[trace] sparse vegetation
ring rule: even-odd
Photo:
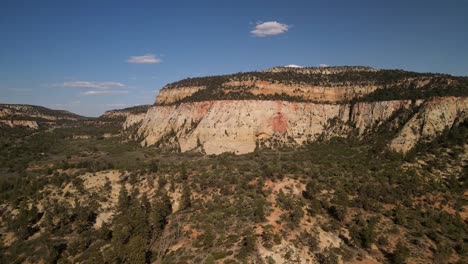
[[[70,140],[76,129],[62,128],[34,133],[3,132],[1,168],[3,175],[0,180],[2,261],[10,263],[27,261],[66,262],[150,263],[158,260],[163,263],[206,262],[241,263],[254,260],[261,248],[274,252],[287,245],[281,252],[283,258],[293,262],[298,256],[293,249],[306,248],[304,255],[321,263],[337,263],[340,259],[355,260],[373,248],[383,253],[377,260],[402,264],[413,258],[428,258],[443,263],[454,257],[462,262],[467,259],[465,246],[467,238],[463,194],[466,187],[466,168],[446,170],[441,164],[451,159],[462,160],[467,125],[463,123],[434,140],[430,148],[418,147],[411,160],[381,151],[375,141],[386,139],[378,137],[364,141],[352,140],[334,140],[311,143],[301,148],[272,150],[260,149],[253,153],[239,156],[228,154],[216,156],[162,152],[152,148],[142,148],[131,142],[123,142],[121,138],[102,138],[98,136],[85,139]],[[340,240],[339,245],[329,244],[326,250],[319,246],[324,236]],[[113,130],[112,126],[99,128],[93,133],[103,133]],[[439,177],[440,169],[451,176]],[[438,153],[437,163],[432,162],[434,153]],[[109,175],[119,175],[111,179]]]
[[[188,79],[168,85],[167,89],[189,86],[203,86],[207,87],[175,103],[220,99],[303,100],[289,95],[254,95],[248,91],[249,87],[230,87],[230,92],[224,93],[221,88],[227,81],[265,80],[286,85],[297,83],[330,87],[380,85],[380,89],[350,102],[402,99],[412,99],[411,105],[396,112],[372,132],[359,137],[354,123],[344,124],[337,118],[327,120],[326,129],[346,125],[350,130],[347,138],[318,135],[318,140],[294,147],[274,138],[268,146],[259,141],[255,152],[243,155],[227,154],[205,156],[203,140],[196,138],[196,151],[181,153],[176,131],[172,129],[153,146],[143,147],[128,139],[128,135],[120,131],[126,113],[142,113],[148,106],[125,109],[97,119],[76,118],[73,122],[65,121],[47,125],[41,118],[38,130],[0,127],[0,263],[274,263],[278,259],[287,263],[349,263],[367,258],[384,263],[464,263],[468,262],[466,196],[468,122],[460,119],[432,141],[423,140],[405,156],[389,151],[388,142],[418,107],[415,99],[452,95],[466,96],[467,78],[444,75],[415,73],[393,70],[371,71],[350,71],[345,66],[341,72],[326,75],[306,74],[294,71],[242,73],[230,75]],[[73,117],[66,113],[26,107],[30,111]],[[186,120],[190,126],[187,131],[192,133],[200,121]],[[226,137],[232,132],[225,130]]]
[[[378,86],[377,90],[361,97],[347,100],[353,102],[367,102],[393,100],[407,100],[426,99],[437,96],[468,96],[468,78],[441,74],[409,72],[401,70],[355,71],[353,67],[343,67],[345,70],[330,74],[313,73],[305,74],[300,71],[293,70],[274,72],[269,71],[257,72],[246,72],[227,75],[189,78],[166,85],[165,89],[174,89],[193,86],[204,87],[191,95],[177,100],[175,104],[187,102],[197,102],[209,100],[280,100],[301,102],[312,101],[301,96],[285,94],[254,94],[248,90],[253,87],[240,85],[236,86],[231,85],[225,86],[229,82],[263,81],[290,86],[292,91],[295,85],[306,85],[328,87],[341,87],[353,86],[357,87]]]

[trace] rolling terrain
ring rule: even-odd
[[[0,142],[0,263],[357,263],[466,263],[468,259],[468,208],[467,204],[468,146],[468,78],[438,74],[374,69],[367,67],[294,68],[276,67],[265,71],[186,79],[164,86],[153,105],[108,111],[98,118],[85,118],[70,113],[31,106],[1,105]]]

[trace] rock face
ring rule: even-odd
[[[467,118],[467,96],[430,97],[432,90],[442,86],[447,89],[440,92],[449,93],[452,85],[468,83],[462,76],[458,78],[436,75],[427,75],[397,71],[382,72],[366,67],[305,68],[295,69],[280,67],[259,73],[250,73],[188,79],[168,85],[162,89],[154,105],[144,114],[140,113],[127,116],[124,128],[137,127],[137,134],[132,138],[140,138],[143,146],[152,145],[174,147],[181,151],[200,150],[207,154],[219,154],[225,152],[240,154],[254,151],[258,147],[273,147],[283,145],[300,145],[321,137],[329,138],[334,136],[345,137],[352,133],[362,137],[377,130],[382,124],[394,122],[391,128],[396,134],[389,147],[396,152],[406,153],[422,140],[432,139],[445,129]],[[394,96],[401,92],[407,93],[407,88],[418,96],[408,96],[412,100],[378,100],[388,97],[387,90]],[[359,99],[376,91],[380,93],[366,101]],[[453,86],[457,93],[466,94],[461,86]],[[408,115],[395,117],[403,112]],[[284,99],[269,99],[276,96]],[[233,92],[237,97],[232,101]],[[290,76],[297,78],[291,81]],[[382,93],[380,89],[388,89]],[[258,99],[244,99],[253,97]]]
[[[245,153],[254,151],[257,139],[266,139],[275,135],[290,136],[295,141],[302,144],[309,137],[314,137],[322,132],[327,120],[336,116],[343,118],[347,116],[346,108],[339,105],[323,105],[277,101],[209,101],[167,106],[157,106],[150,108],[139,130],[140,135],[145,138],[143,144],[148,145],[154,144],[170,133],[175,134],[171,140],[178,141],[181,151],[186,151],[196,148],[201,144],[207,154],[219,154],[224,152]]]
[[[461,123],[468,118],[468,97],[445,97],[443,98],[434,98],[423,103],[421,110],[416,113],[404,126],[394,139],[390,142],[390,148],[401,153],[406,153],[412,149],[420,140],[429,141],[443,132],[446,128],[450,128],[457,123]]]
[[[146,113],[140,113],[136,114],[128,114],[124,123],[123,124],[123,129],[129,129],[129,128],[138,124],[141,122],[142,122],[146,115]]]
[[[249,87],[248,91],[255,95],[267,95],[282,94],[300,98],[303,100],[317,102],[332,103],[349,100],[371,93],[378,89],[379,87],[374,85],[362,86],[354,86],[350,85],[346,86],[329,87],[313,85],[295,84],[288,85],[279,83],[275,83],[267,81],[257,80],[253,81],[232,81],[224,84],[226,87],[225,92],[230,92],[230,87],[238,87],[240,86]]]
[[[351,127],[345,124],[355,124],[359,134],[363,135],[365,131],[374,129],[387,120],[398,110],[402,108],[409,108],[412,102],[407,100],[351,104],[326,104],[304,103],[281,101],[268,101],[246,100],[244,101],[215,101],[188,103],[168,106],[154,106],[149,109],[138,131],[139,135],[144,139],[142,145],[152,145],[162,140],[168,140],[177,141],[182,152],[194,149],[201,145],[207,154],[219,154],[225,152],[232,152],[240,154],[254,151],[258,142],[276,139],[299,146],[309,140],[313,141],[323,133],[327,133],[331,136],[343,136],[350,131]],[[333,119],[335,123],[344,124],[345,129],[338,133],[328,130]]]
[[[349,119],[357,130],[359,135],[363,135],[366,131],[374,129],[381,125],[385,122],[389,120],[398,110],[409,110],[412,106],[416,106],[422,103],[422,99],[415,102],[413,102],[410,100],[395,100],[393,101],[385,101],[366,103],[358,103],[354,105],[351,110],[352,112],[350,119]]]
[[[223,83],[223,93],[235,92],[240,87],[248,87],[244,90],[255,95],[273,95],[277,94],[300,98],[305,101],[322,102],[328,103],[337,102],[348,100],[368,94],[376,90],[380,87],[375,85],[361,86],[346,86],[328,87],[315,85],[275,83],[270,81],[256,80],[249,80],[245,81],[231,81]],[[176,89],[170,88],[163,88],[156,100],[155,103],[159,105],[172,104],[185,98],[192,96],[195,92],[206,89],[208,88],[204,86],[194,86],[192,87],[185,87]]]
[[[39,127],[36,121],[18,120],[0,120],[0,126],[7,126],[12,128],[17,127],[23,127],[33,129],[38,129]]]
[[[126,130],[137,125],[142,121],[145,116],[147,111],[150,106],[148,105],[142,105],[121,109],[106,111],[99,119],[103,120],[112,121],[117,121],[122,124],[122,129]]]
[[[156,104],[170,104],[190,96],[196,92],[200,90],[206,89],[206,87],[204,86],[191,86],[187,87],[183,87],[178,89],[162,89],[159,94],[156,100]]]

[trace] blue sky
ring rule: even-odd
[[[98,116],[106,110],[153,103],[158,90],[168,83],[187,77],[259,70],[281,65],[294,64],[306,66],[331,65],[364,65],[379,68],[395,68],[426,72],[440,72],[458,75],[468,75],[468,1],[378,1],[284,1],[98,1],[1,0],[0,9],[0,102],[36,104],[56,109],[65,109],[88,116]]]

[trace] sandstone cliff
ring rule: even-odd
[[[436,96],[467,96],[468,78],[438,74],[409,72],[400,70],[378,70],[367,67],[336,67],[314,68],[298,68],[276,67],[265,71],[240,73],[227,75],[190,78],[166,85],[160,92],[155,102],[158,105],[168,105],[187,102],[199,102],[213,100],[277,100],[301,102],[328,103],[346,103],[354,101],[382,101],[408,99],[426,99]]]
[[[281,101],[217,101],[199,102],[168,106],[154,106],[149,109],[138,131],[139,135],[144,139],[142,145],[152,145],[163,140],[171,141],[179,144],[181,152],[195,149],[201,145],[207,154],[219,154],[225,152],[233,152],[239,154],[253,152],[259,142],[265,142],[267,146],[276,140],[295,145],[301,145],[308,141],[312,141],[324,133],[330,136],[346,136],[355,126],[359,135],[363,135],[366,131],[373,130],[386,121],[398,110],[404,108],[409,109],[413,102],[406,100],[351,104],[326,104],[304,103]],[[329,127],[332,120],[335,126],[340,124],[345,127],[337,133]]]
[[[418,142],[425,141],[429,141],[442,133],[445,129],[462,122],[468,118],[468,97],[446,97],[444,98],[434,98],[425,102],[424,103],[419,111],[408,121],[397,135],[390,143],[390,148],[398,152],[406,153],[415,147]]]
[[[105,120],[113,122],[117,121],[121,124],[123,129],[126,130],[138,125],[144,118],[150,106],[148,105],[142,105],[121,109],[107,111],[99,117],[99,120]]]
[[[239,154],[251,152],[260,146],[301,145],[308,141],[313,141],[320,137],[329,138],[335,136],[344,137],[355,134],[361,138],[367,134],[371,133],[403,111],[408,116],[396,118],[402,122],[394,122],[392,130],[399,132],[391,142],[390,148],[398,152],[405,153],[412,149],[421,139],[428,140],[440,134],[444,128],[466,119],[467,103],[467,96],[448,96],[452,94],[466,95],[467,78],[427,74],[410,73],[401,71],[376,70],[366,67],[331,67],[329,68],[274,68],[261,73],[243,73],[231,75],[188,79],[168,85],[160,92],[155,105],[149,108],[146,114],[129,115],[124,125],[124,129],[138,124],[137,138],[142,139],[142,145],[170,146],[181,151],[199,150],[209,154],[219,154],[225,152],[233,152]],[[397,96],[398,100],[380,100]],[[434,98],[433,94],[447,96]]]
[[[139,113],[137,114],[128,114],[123,125],[123,129],[128,129],[133,126],[137,125],[141,122],[142,122],[146,115],[146,113]]]
[[[188,97],[192,95],[196,92],[200,90],[206,89],[206,87],[204,86],[190,86],[188,87],[184,87],[176,89],[162,89],[156,99],[156,103],[159,104],[169,104],[174,103],[184,98]]]

